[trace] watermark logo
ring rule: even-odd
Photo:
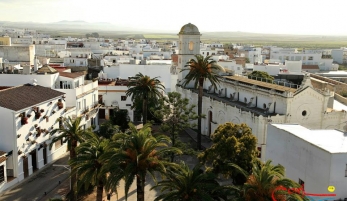
[[[279,196],[276,196],[277,191],[279,195],[282,194],[279,192],[288,192],[286,193],[290,195],[292,194],[296,194],[302,197],[306,196],[310,201],[323,201],[334,200],[336,196],[336,194],[320,194],[308,193],[304,191],[304,186],[302,186],[298,188],[288,188],[281,186],[279,186],[273,191],[272,196],[272,200],[275,201],[284,201],[284,199],[278,198]],[[329,192],[333,192],[335,191],[335,187],[333,186],[329,186],[328,189]]]

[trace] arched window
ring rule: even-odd
[[[189,49],[191,52],[194,48],[194,44],[191,40],[189,43]]]

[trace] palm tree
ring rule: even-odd
[[[82,125],[80,125],[81,121],[81,117],[76,118],[75,120],[71,119],[71,117],[67,117],[69,118],[61,118],[57,119],[61,122],[62,126],[59,126],[59,128],[53,129],[50,133],[50,135],[60,134],[58,136],[54,136],[50,144],[50,149],[51,149],[54,143],[62,140],[67,143],[67,148],[69,152],[70,150],[70,159],[72,159],[76,158],[76,149],[78,142],[82,142],[83,140],[83,136],[85,132]],[[70,185],[71,186],[70,193],[71,198],[69,198],[73,201],[77,200],[76,187],[76,174],[71,174]]]
[[[166,171],[166,167],[173,165],[162,158],[165,154],[174,152],[181,153],[177,148],[167,147],[170,141],[168,137],[164,135],[159,135],[153,136],[151,133],[151,129],[149,124],[144,125],[143,129],[137,130],[135,126],[131,123],[129,124],[131,133],[127,134],[121,133],[114,134],[113,140],[108,147],[108,150],[103,157],[107,164],[105,168],[109,173],[108,181],[106,185],[106,189],[111,191],[117,187],[119,181],[123,178],[125,181],[125,195],[127,200],[128,190],[136,177],[137,189],[137,201],[144,201],[144,193],[145,181],[147,173],[149,173],[155,181],[156,179],[154,172],[164,173]]]
[[[300,185],[292,180],[285,178],[285,168],[280,165],[272,165],[270,159],[264,164],[253,163],[252,173],[250,175],[235,164],[229,164],[233,167],[237,169],[248,178],[246,182],[243,186],[244,197],[246,201],[265,201],[272,200],[283,201],[281,200],[301,201],[308,200],[303,193],[304,192],[300,192]]]
[[[201,165],[197,165],[191,170],[187,164],[183,163],[178,168],[167,172],[167,178],[159,182],[156,186],[151,189],[160,187],[162,193],[154,200],[157,201],[161,200],[164,201],[190,201],[199,200],[214,201],[227,200],[227,189],[220,186],[214,174],[210,172],[205,172],[201,169]]]
[[[197,145],[197,149],[201,150],[201,125],[202,111],[202,107],[203,85],[205,80],[211,81],[210,82],[214,88],[217,88],[217,84],[220,82],[220,78],[215,70],[216,70],[220,69],[215,65],[215,61],[211,60],[210,61],[211,56],[208,56],[204,58],[202,55],[195,55],[196,59],[192,59],[184,66],[187,67],[191,67],[188,69],[184,69],[181,71],[188,70],[189,70],[189,72],[186,76],[184,81],[182,85],[185,87],[187,85],[191,82],[194,81],[194,87],[197,88],[198,86],[198,128]]]
[[[157,79],[158,77],[151,78],[148,76],[141,73],[139,73],[134,76],[128,84],[128,89],[126,92],[126,96],[131,96],[131,100],[134,102],[136,100],[142,100],[142,106],[143,124],[145,125],[147,122],[147,109],[148,99],[154,98],[155,99],[159,99],[157,98],[162,97],[162,93],[160,92],[164,91],[165,87],[161,84],[159,80]]]
[[[104,166],[103,160],[101,160],[101,157],[104,153],[109,142],[109,139],[101,138],[92,132],[85,133],[85,141],[80,144],[76,149],[78,157],[73,159],[70,159],[69,163],[72,168],[72,174],[78,173],[79,181],[81,184],[78,188],[83,185],[88,189],[89,185],[97,186],[97,192],[96,201],[102,201],[103,195],[104,186],[106,182],[107,175],[101,171],[103,164]]]

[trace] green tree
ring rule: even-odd
[[[72,159],[76,158],[76,149],[78,142],[82,142],[85,131],[82,125],[80,125],[81,121],[81,117],[76,118],[75,120],[71,119],[71,117],[67,117],[69,118],[58,118],[58,120],[63,125],[58,128],[54,129],[50,132],[50,135],[60,134],[58,135],[53,137],[53,138],[50,144],[50,149],[51,149],[54,143],[58,141],[64,140],[64,143],[67,142],[67,148],[70,153],[70,159]],[[77,200],[76,186],[77,184],[76,174],[71,174],[70,187],[71,185],[70,194],[70,200],[73,201]]]
[[[141,73],[138,73],[130,81],[128,85],[128,91],[127,89],[126,94],[129,98],[131,95],[131,99],[133,102],[137,99],[142,99],[142,108],[143,124],[145,125],[147,122],[147,110],[148,112],[147,106],[148,102],[147,101],[152,98],[156,101],[160,98],[162,97],[162,92],[163,92],[165,88],[160,82],[157,78],[158,77],[151,78],[148,76]]]
[[[97,32],[93,32],[91,35],[92,37],[99,38],[99,34]]]
[[[253,163],[251,174],[247,171],[244,170],[235,164],[228,164],[232,167],[235,168],[244,175],[247,179],[242,188],[243,194],[245,201],[266,201],[275,200],[280,201],[284,200],[289,201],[306,201],[308,200],[303,193],[299,184],[285,177],[285,168],[280,165],[272,165],[269,159],[265,164]]]
[[[195,112],[195,105],[189,105],[189,100],[186,98],[182,98],[180,93],[176,92],[170,92],[167,97],[164,97],[160,102],[160,110],[156,109],[156,110],[152,108],[153,112],[158,119],[163,119],[160,127],[162,132],[168,133],[171,139],[172,144],[173,148],[182,143],[176,143],[178,140],[178,134],[187,128],[194,127],[196,125],[190,122],[198,118]],[[171,154],[171,162],[173,162],[175,154]]]
[[[130,116],[129,118],[128,110],[126,109],[119,109],[121,110],[116,110],[111,117],[111,121],[113,125],[117,125],[122,132],[126,132],[124,131],[129,128]]]
[[[157,118],[152,111],[160,110],[161,105],[159,103],[161,99],[159,99],[156,97],[151,97],[153,98],[148,98],[147,103],[147,122],[150,122],[161,123],[161,119]],[[134,109],[134,115],[138,117],[138,116],[142,116],[143,106],[143,100],[142,98],[138,98],[134,100],[133,104],[132,109]]]
[[[102,201],[103,196],[104,186],[106,182],[107,177],[106,173],[101,171],[103,165],[105,165],[103,160],[101,158],[105,151],[108,145],[109,141],[108,139],[102,138],[91,132],[85,134],[85,141],[80,144],[76,149],[78,157],[74,158],[69,161],[71,167],[73,167],[71,174],[78,174],[79,182],[82,185],[78,185],[78,189],[83,185],[87,191],[91,183],[92,186],[97,186],[97,192],[96,201]]]
[[[142,129],[137,130],[135,126],[130,123],[129,134],[120,133],[113,135],[113,140],[108,147],[108,151],[104,154],[103,159],[108,164],[103,167],[109,172],[108,181],[106,187],[107,190],[115,189],[122,178],[125,180],[125,195],[127,199],[129,189],[135,178],[136,178],[137,188],[137,201],[144,201],[144,190],[147,172],[151,175],[154,180],[156,180],[155,172],[163,173],[166,172],[166,168],[174,164],[169,162],[168,162],[161,157],[166,154],[174,151],[177,153],[181,153],[181,151],[172,147],[167,147],[170,140],[166,135],[152,135],[150,124],[146,124]]]
[[[274,77],[270,76],[267,72],[259,71],[254,71],[247,76],[249,77],[247,78],[252,79],[264,82],[272,83],[274,81]]]
[[[107,139],[111,139],[114,134],[120,132],[120,131],[119,127],[112,124],[111,121],[107,121],[103,123],[99,126],[99,130],[97,131],[96,132],[99,137],[102,137]]]
[[[252,167],[252,163],[257,160],[257,152],[256,147],[257,141],[256,137],[252,134],[251,129],[245,124],[234,124],[230,122],[219,126],[211,136],[213,144],[210,148],[207,149],[198,156],[201,162],[205,163],[207,165],[212,165],[207,169],[217,174],[221,174],[226,177],[231,177],[234,184],[242,184],[245,182],[246,178],[241,174],[232,170],[227,163],[234,163],[238,165],[246,171],[250,171]]]
[[[191,59],[185,66],[185,67],[189,67],[189,69],[184,69],[181,71],[189,70],[189,72],[185,77],[183,84],[184,87],[190,83],[190,82],[194,82],[194,87],[197,88],[198,86],[198,128],[197,145],[197,149],[201,151],[201,129],[202,107],[203,85],[205,80],[208,80],[214,88],[217,88],[217,85],[220,81],[220,77],[219,77],[217,72],[215,71],[219,69],[218,67],[214,65],[216,62],[212,60],[210,60],[211,56],[204,57],[201,55],[195,55],[195,59]]]
[[[216,179],[216,175],[210,172],[205,172],[201,169],[201,165],[197,165],[191,170],[187,164],[183,163],[178,168],[171,170],[167,171],[166,177],[167,178],[157,183],[157,185],[151,188],[161,188],[161,194],[154,200],[157,201],[161,200],[166,201],[194,201],[199,200],[210,201],[214,201],[227,200],[227,190],[221,187]]]
[[[250,63],[250,61],[248,57],[245,57],[245,63]]]

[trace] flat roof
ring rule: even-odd
[[[286,92],[284,91],[289,91],[294,93],[297,89],[288,87],[282,86],[275,84],[263,82],[247,78],[248,77],[234,76],[222,76],[225,77],[227,79],[241,82],[245,83],[262,87],[270,89],[273,89],[279,91]]]
[[[311,130],[307,128],[297,124],[270,124],[273,126],[279,129],[286,131],[291,134],[296,136],[310,143],[327,151],[331,153],[347,153],[347,136],[344,132],[337,130]]]

